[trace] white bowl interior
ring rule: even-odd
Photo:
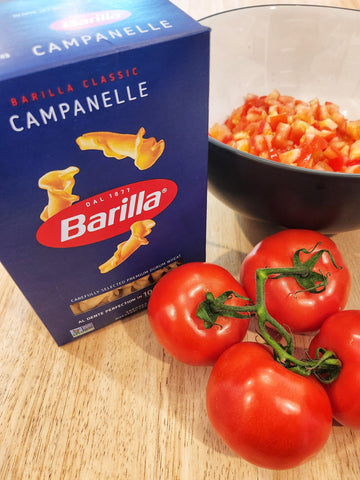
[[[236,106],[240,106],[244,101],[246,94],[268,95],[274,88],[284,95],[291,95],[299,99],[307,101],[317,97],[321,102],[330,101],[339,105],[342,112],[351,120],[360,119],[360,11],[329,7],[297,5],[269,5],[237,9],[208,17],[200,22],[211,28],[210,83],[210,125],[216,122],[223,122]]]

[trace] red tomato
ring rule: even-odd
[[[293,265],[293,257],[296,251],[303,248],[309,251],[320,241],[314,252],[325,249],[330,251],[338,268],[333,265],[328,254],[324,253],[313,269],[324,274],[329,273],[328,284],[325,290],[321,293],[312,293],[305,291],[292,276],[277,279],[269,278],[265,285],[265,298],[267,310],[280,324],[291,329],[292,333],[304,333],[318,330],[325,319],[330,315],[344,308],[347,301],[350,289],[350,275],[341,254],[333,241],[323,234],[309,230],[289,229],[277,233],[266,238],[256,245],[252,251],[247,255],[241,266],[240,277],[242,285],[251,299],[255,302],[256,294],[255,272],[257,268],[271,267],[289,267]],[[302,253],[299,258],[305,262],[313,253],[308,255]]]
[[[229,447],[246,460],[258,466],[273,469],[286,469],[295,467],[313,457],[325,444],[331,431],[332,421],[332,413],[330,403],[325,391],[313,377],[304,377],[290,371],[275,361],[267,348],[256,343],[244,342],[233,346],[221,355],[210,374],[206,395],[208,415],[213,427]]]
[[[198,306],[205,298],[206,292],[212,292],[216,298],[226,291],[231,290],[244,297],[248,297],[241,286],[228,271],[221,267],[210,263],[192,262],[181,266],[166,274],[154,287],[148,306],[148,314],[151,327],[162,346],[175,358],[185,363],[193,365],[212,365],[223,351],[233,344],[242,341],[247,331],[249,320],[218,317],[217,321],[222,327],[215,325],[211,329],[206,329],[203,321],[196,316]],[[225,302],[230,305],[246,305],[247,301],[237,298],[232,298]]]
[[[342,363],[342,367],[338,378],[332,383],[328,385],[324,385],[329,397],[333,410],[334,418],[342,424],[351,428],[360,429],[360,404],[359,400],[360,396],[360,310],[348,310],[347,311],[339,312],[331,316],[323,323],[319,332],[312,340],[309,347],[309,355],[314,359],[317,348],[322,347],[335,353]]]

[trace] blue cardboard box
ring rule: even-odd
[[[59,346],[145,308],[155,282],[170,269],[184,262],[205,260],[207,161],[209,31],[166,0],[113,1],[99,0],[53,2],[32,0],[8,2],[0,5],[0,108],[1,134],[0,171],[1,179],[0,246],[1,260]]]

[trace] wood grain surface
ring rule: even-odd
[[[4,269],[0,266],[0,479],[7,480],[113,480],[299,480],[358,480],[360,476],[360,432],[335,425],[327,444],[318,456],[301,467],[287,471],[273,471],[257,468],[238,457],[217,437],[208,421],[205,408],[205,391],[210,368],[186,366],[170,358],[156,341],[149,326],[145,312],[107,327],[61,348],[57,347],[45,328]],[[223,205],[209,193],[208,214],[207,260],[222,265],[238,278],[240,262],[256,242],[278,229],[246,220]],[[352,289],[348,308],[360,308],[360,230],[333,236],[343,253],[352,273]],[[209,0],[173,0],[175,4],[197,19],[222,10],[257,4],[253,1]],[[360,8],[359,0],[317,1],[300,2]],[[305,345],[308,339],[302,336],[298,341]],[[288,1],[262,3],[295,3]]]

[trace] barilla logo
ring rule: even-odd
[[[130,230],[131,225],[136,221],[152,219],[168,207],[177,195],[177,184],[171,180],[165,179],[154,179],[152,180],[142,181],[110,190],[78,202],[54,215],[44,222],[38,230],[36,236],[39,243],[48,247],[59,248],[76,247],[96,243],[121,234]]]
[[[70,16],[64,19],[58,20],[54,22],[50,25],[50,28],[57,31],[79,30],[91,27],[95,27],[115,23],[123,20],[127,18],[131,15],[131,12],[124,10],[104,10],[106,11],[90,12]]]

